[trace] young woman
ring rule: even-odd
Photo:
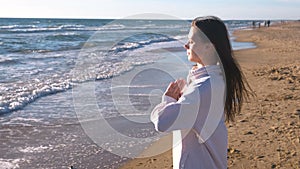
[[[157,131],[164,132],[173,131],[173,168],[188,169],[214,169],[227,168],[227,129],[224,121],[233,121],[236,114],[240,112],[244,98],[250,95],[249,87],[238,65],[233,56],[227,30],[223,22],[219,18],[212,16],[202,17],[194,19],[188,36],[189,40],[185,47],[189,61],[195,62],[197,64],[190,70],[187,81],[180,79],[170,83],[162,98],[162,102],[154,108],[151,114],[151,120],[154,124]]]

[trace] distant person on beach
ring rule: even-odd
[[[250,94],[251,90],[243,75],[237,62],[234,57],[225,24],[219,18],[212,16],[206,17],[199,17],[193,20],[188,38],[188,43],[184,46],[187,51],[188,60],[195,63],[188,74],[187,81],[180,79],[170,83],[162,97],[162,102],[155,107],[151,114],[151,120],[154,124],[156,130],[162,132],[173,132],[173,169],[227,169],[227,148],[228,144],[227,137],[228,135],[225,123],[234,120],[236,114],[240,112],[244,100]]]
[[[269,28],[270,24],[270,20],[267,21],[267,25]]]
[[[255,21],[252,21],[252,27],[255,28],[256,26],[256,25]]]

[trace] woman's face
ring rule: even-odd
[[[188,38],[188,43],[184,45],[184,47],[187,51],[188,60],[192,62],[198,63],[202,64],[202,60],[204,60],[200,58],[203,58],[205,54],[205,45],[206,45],[201,38],[201,33],[199,29],[192,26],[189,33]]]

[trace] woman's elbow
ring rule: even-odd
[[[161,110],[161,112],[158,112],[156,113],[160,115],[157,117],[156,117],[155,121],[151,121],[154,122],[156,131],[163,132],[170,131],[170,129],[173,123],[177,116],[176,110],[175,112],[170,105],[170,107],[169,107],[164,108],[166,109]]]
[[[168,128],[164,125],[162,125],[158,124],[156,128],[156,131],[161,132],[166,132]]]
[[[165,123],[164,122],[160,117],[155,117],[157,118],[151,118],[151,120],[154,125],[155,130],[159,132],[165,132],[167,128]]]
[[[171,125],[170,126],[170,121],[166,119],[162,118],[158,118],[157,125],[156,126],[156,130],[160,132],[165,132],[169,130]]]

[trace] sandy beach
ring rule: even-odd
[[[235,55],[250,85],[257,96],[248,101],[243,107],[241,114],[238,115],[235,122],[227,124],[229,134],[228,161],[228,167],[232,169],[253,168],[300,168],[300,103],[300,35],[300,22],[290,22],[252,30],[239,30],[234,32],[237,41],[246,42],[254,42],[258,48],[252,49],[248,49],[235,51]],[[160,168],[172,168],[172,154],[170,150],[164,153],[150,158],[139,158],[132,160],[124,165],[121,169],[136,169],[141,168],[145,169]],[[170,136],[153,144],[149,149],[144,152],[146,154],[160,147],[171,143]]]

